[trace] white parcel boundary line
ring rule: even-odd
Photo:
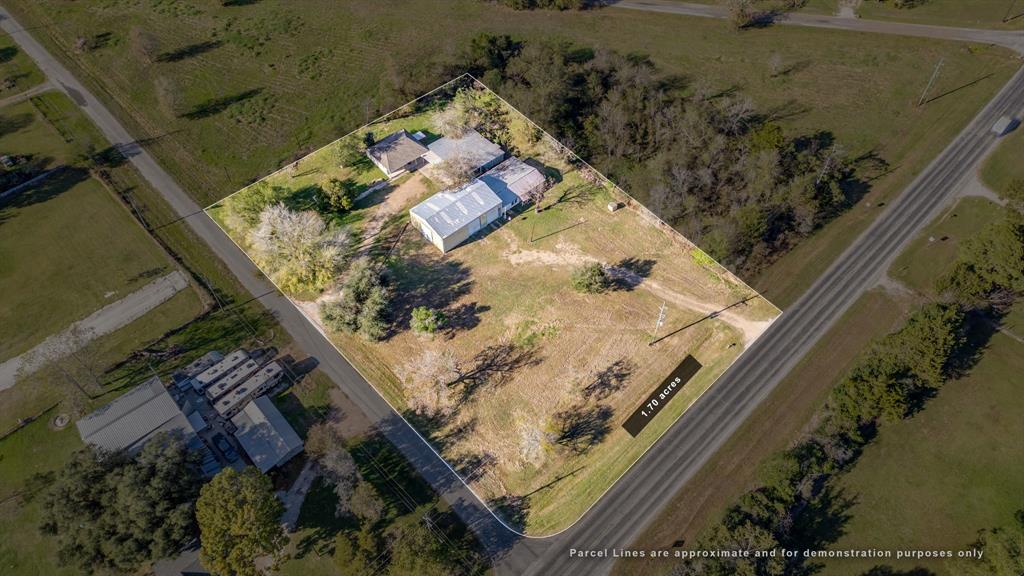
[[[321,147],[204,208],[203,212],[307,321],[370,386],[374,391],[411,430],[479,502],[496,521],[509,531],[521,537],[540,540],[557,536],[570,529],[582,520],[593,508],[661,439],[687,412],[751,347],[757,343],[770,327],[785,312],[770,301],[676,230],[613,182],[519,111],[495,92],[467,72],[450,81],[357,128]],[[302,160],[330,146],[432,94],[449,86],[467,76],[494,95],[532,125],[536,127],[553,143],[570,154],[617,191],[640,206],[671,231],[663,232],[676,234],[727,274],[773,307],[779,313],[770,319],[762,332],[744,348],[700,394],[693,398],[672,422],[667,425],[651,442],[589,505],[571,524],[551,534],[539,535],[526,534],[509,525],[466,481],[462,476],[418,429],[382,394],[378,388],[330,337],[328,333],[299,306],[294,299],[283,290],[252,257],[209,212],[213,208],[239,193],[287,169],[289,165]]]

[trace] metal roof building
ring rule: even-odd
[[[501,147],[487,139],[475,130],[469,130],[458,138],[443,137],[429,144],[423,157],[429,164],[436,164],[456,158],[465,159],[479,172],[490,168],[498,164],[504,157],[504,152]]]
[[[547,184],[544,175],[536,168],[513,156],[504,161],[483,175],[478,179],[483,182],[501,199],[503,204],[507,207],[513,206],[521,202],[529,202],[533,193]]]
[[[154,377],[75,423],[83,442],[111,451],[124,449],[133,452],[140,450],[145,443],[155,435],[162,432],[180,433],[186,442],[196,437],[195,429],[163,385],[159,377]]]
[[[251,401],[236,415],[231,420],[237,428],[235,435],[242,447],[258,469],[264,473],[273,468],[286,462],[300,452],[303,447],[302,441],[284,417],[267,396],[261,396]]]
[[[474,233],[501,216],[502,201],[488,186],[478,179],[452,191],[439,192],[410,209],[412,222],[424,236],[443,252],[450,250],[464,241]]]

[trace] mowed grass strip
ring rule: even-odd
[[[1013,132],[1003,137],[1003,140],[983,164],[980,173],[981,178],[983,183],[994,191],[1000,194],[1006,193],[1015,180],[1024,180],[1024,130],[1019,125]]]
[[[1001,218],[1004,209],[987,198],[967,197],[959,200],[922,231],[895,260],[889,271],[890,277],[923,294],[936,297],[934,280],[951,271],[955,263],[960,243],[978,232],[986,225]]]
[[[929,0],[909,9],[902,9],[894,7],[892,2],[884,2],[869,0],[861,3],[857,10],[859,16],[866,19],[889,20],[920,24],[991,29],[1024,30],[1024,5],[1014,0]]]

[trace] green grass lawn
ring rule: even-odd
[[[891,1],[864,0],[858,10],[859,17],[868,19],[891,20],[922,24],[993,29],[1024,30],[1024,4],[1017,0],[929,0],[909,9],[894,8]]]
[[[844,527],[845,535],[834,544],[834,549],[966,549],[972,543],[979,529],[1011,524],[1014,511],[1024,508],[1024,418],[1024,396],[1020,393],[1018,376],[1024,369],[1024,346],[1008,336],[995,333],[980,362],[964,378],[947,384],[919,415],[888,427],[839,484],[847,495],[855,497],[857,502],[848,512],[850,518]],[[839,560],[827,564],[823,575],[859,575],[879,562],[904,570],[920,566],[942,575],[956,576],[941,560],[916,562]]]
[[[961,241],[972,236],[987,224],[1001,217],[1003,208],[986,198],[968,197],[960,200],[925,228],[923,232],[913,240],[894,262],[889,271],[890,276],[917,291],[930,296],[936,296],[934,289],[935,279],[950,271],[955,263],[958,248]]]
[[[1019,127],[1008,135],[1004,136],[1003,140],[991,155],[983,163],[980,174],[983,183],[997,193],[1005,193],[1014,180],[1024,180],[1024,130]]]
[[[47,337],[175,269],[174,264],[105,187],[81,168],[68,168],[37,185],[0,203],[0,290],[5,296],[5,305],[0,312],[0,359],[6,359],[24,352]],[[54,165],[63,164],[78,147],[78,142],[69,143],[35,110],[33,102],[23,102],[0,112],[0,120],[23,118],[24,129],[2,136],[0,146],[52,158]],[[175,320],[179,324],[198,312],[199,300],[193,293],[192,298],[181,301],[183,315]]]
[[[0,100],[17,94],[42,82],[44,77],[41,72],[14,42],[10,36],[5,33],[0,35]]]

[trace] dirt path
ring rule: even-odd
[[[627,269],[614,267],[606,267],[612,278],[625,281],[632,285],[646,290],[660,298],[682,307],[719,319],[741,331],[744,339],[744,344],[748,345],[764,332],[770,324],[772,320],[760,321],[751,320],[717,304],[705,302],[674,290],[656,281],[642,277]],[[582,253],[576,246],[561,241],[556,247],[558,251],[530,250],[517,250],[513,245],[513,251],[509,251],[504,254],[512,265],[542,265],[566,267],[575,267],[600,260]]]
[[[374,239],[381,231],[387,220],[404,209],[427,190],[425,178],[422,174],[415,173],[407,180],[388,192],[382,202],[376,205],[375,209],[366,223],[362,235],[363,246],[357,251],[356,258],[367,255],[374,245]]]

